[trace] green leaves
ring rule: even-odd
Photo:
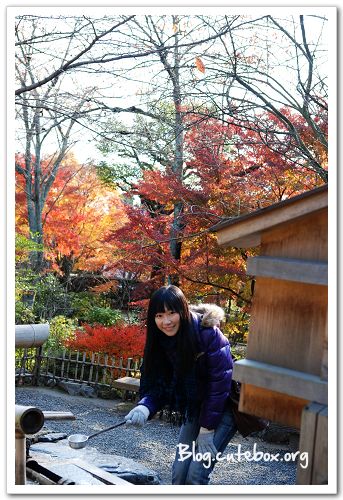
[[[85,321],[90,324],[100,324],[106,326],[110,326],[114,325],[119,322],[122,318],[121,312],[107,307],[94,307],[89,310],[85,316]]]
[[[30,252],[43,251],[43,244],[40,244],[34,241],[35,234],[31,233],[31,238],[28,238],[21,234],[17,233],[15,235],[15,259],[17,263],[22,263],[28,261]]]
[[[77,327],[77,320],[75,319],[68,318],[62,315],[58,315],[51,319],[49,323],[50,325],[50,333],[48,338],[44,345],[44,350],[50,353],[57,353],[64,349],[65,341],[71,340],[75,338],[75,331]]]

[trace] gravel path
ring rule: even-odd
[[[77,418],[73,421],[46,421],[44,429],[59,432],[64,432],[68,435],[76,433],[92,434],[96,431],[120,421],[134,404],[117,400],[104,400],[97,398],[87,398],[79,396],[72,396],[57,389],[49,389],[42,387],[16,387],[16,404],[27,406],[36,406],[44,411],[71,411]],[[164,484],[171,484],[170,473],[177,442],[178,428],[173,428],[162,420],[154,419],[141,429],[125,426],[111,432],[101,434],[93,440],[92,444],[99,452],[118,454],[132,459],[157,472]],[[296,461],[274,460],[249,461],[243,460],[235,463],[231,463],[225,460],[217,464],[211,476],[210,485],[280,485],[295,484],[296,474]],[[242,452],[248,451],[253,452],[254,442],[259,452],[274,454],[279,453],[279,458],[284,457],[285,453],[297,450],[297,442],[293,442],[289,445],[273,444],[267,443],[255,437],[243,438],[237,433],[227,448],[225,453],[236,453],[241,445]]]

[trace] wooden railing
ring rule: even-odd
[[[93,386],[113,387],[113,383],[116,379],[124,376],[139,377],[139,369],[143,358],[138,357],[125,359],[122,357],[117,357],[106,354],[64,350],[59,354],[43,353],[41,346],[40,348],[32,348],[18,349],[16,352],[16,383],[31,383],[36,386],[39,382],[43,383],[49,380],[58,381],[62,380],[83,383]]]

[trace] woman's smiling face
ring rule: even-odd
[[[176,312],[169,310],[165,310],[165,312],[156,313],[155,317],[155,321],[158,328],[160,330],[167,336],[171,337],[176,335],[179,329],[180,325],[180,314]]]

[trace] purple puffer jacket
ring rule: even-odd
[[[206,321],[201,317],[192,312],[192,318],[198,338],[199,348],[199,353],[197,357],[197,379],[199,390],[199,398],[201,401],[201,408],[199,420],[200,426],[210,429],[216,429],[221,419],[227,399],[230,393],[233,363],[231,355],[229,342],[217,326],[203,326],[211,324],[211,320],[206,315]],[[138,404],[145,405],[150,411],[150,419],[160,407],[160,402],[155,400],[151,395],[147,394],[140,400]]]

